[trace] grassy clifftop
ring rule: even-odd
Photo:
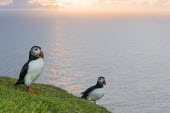
[[[71,94],[68,93],[64,90],[57,87],[51,85],[39,84],[32,84],[32,88],[35,94],[36,93],[40,96],[33,96],[29,94],[25,87],[25,86],[20,85],[16,86],[12,85],[16,82],[16,79],[11,78],[7,77],[0,77],[0,113],[10,112],[22,113],[20,112],[27,113],[109,113],[109,111],[102,107],[80,98],[76,97]]]

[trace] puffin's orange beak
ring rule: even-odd
[[[106,85],[106,81],[104,80],[103,84]]]
[[[42,58],[44,58],[44,54],[43,51],[41,51],[40,56]]]

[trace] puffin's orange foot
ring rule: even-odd
[[[27,89],[30,93],[34,91],[30,88],[28,86],[26,89]]]
[[[31,95],[38,96],[38,94],[32,93],[30,93]]]

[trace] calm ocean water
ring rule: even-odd
[[[30,12],[0,12],[0,63],[1,61],[0,70],[0,75],[18,78],[21,68],[28,58],[28,53],[31,47],[35,45],[41,46],[45,54],[45,68],[43,74],[36,82],[41,83],[50,84],[58,86],[79,97],[81,96],[80,93],[96,83],[97,78],[100,76],[105,76],[107,84],[105,87],[105,96],[97,102],[100,105],[105,107],[114,113],[170,113],[170,89],[169,91],[170,83],[170,17],[165,16],[159,17],[160,16],[148,17],[126,17],[104,16],[106,17],[99,16],[93,17],[81,16],[73,16],[46,14],[39,12],[34,13]]]

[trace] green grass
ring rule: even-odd
[[[37,94],[40,96],[34,96],[29,94],[25,86],[21,85],[16,85],[18,86],[13,85],[16,81],[17,80],[12,78],[6,77],[0,77],[0,113],[48,113],[109,113],[109,111],[102,107],[94,104],[86,100],[76,97],[71,94],[68,93],[64,90],[57,87],[51,85],[39,84],[32,84],[31,88],[35,91],[33,92]]]

